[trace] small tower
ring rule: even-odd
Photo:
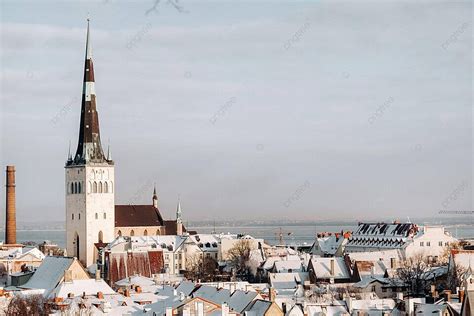
[[[155,184],[153,194],[152,201],[154,208],[156,208],[157,210],[158,206],[158,199],[156,191],[156,186]]]
[[[177,230],[176,228],[177,235],[183,235],[183,231],[182,214],[181,209],[180,198],[178,198],[178,201],[176,215],[176,220]]]

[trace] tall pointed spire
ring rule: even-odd
[[[96,105],[94,70],[92,58],[92,52],[90,36],[89,18],[87,21],[86,48],[82,98],[81,113],[79,137],[77,150],[72,162],[70,164],[104,163],[113,164],[113,162],[109,157],[105,157],[100,140],[99,120]]]
[[[156,208],[158,207],[158,199],[156,191],[156,184],[154,184],[153,196],[152,197],[153,206]]]
[[[178,197],[178,201],[176,215],[176,220],[180,222],[182,221],[182,214],[180,201],[180,197]]]

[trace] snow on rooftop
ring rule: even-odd
[[[61,280],[64,274],[64,271],[68,269],[74,261],[74,258],[68,257],[59,257],[47,256],[27,283],[22,286],[22,288],[33,289],[44,289],[46,294],[53,290]]]
[[[66,298],[71,293],[75,296],[80,296],[84,293],[87,295],[95,295],[99,292],[101,292],[105,295],[117,294],[113,290],[104,280],[87,279],[85,280],[74,280],[71,282],[61,282],[57,288],[52,291],[49,297],[61,297]]]

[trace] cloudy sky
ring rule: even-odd
[[[152,188],[155,181],[164,217],[173,217],[177,198],[181,195],[184,217],[188,219],[324,219],[405,218],[409,216],[437,217],[440,209],[472,211],[472,8],[470,2],[363,1],[353,2],[324,1],[190,2],[97,0],[93,1],[1,1],[1,36],[0,158],[2,171],[8,163],[17,166],[17,199],[19,220],[61,220],[64,216],[64,166],[70,142],[73,149],[77,146],[82,85],[86,17],[91,17],[91,31],[102,142],[106,148],[109,143],[116,165],[116,203],[151,203]],[[5,182],[3,170],[0,179]]]

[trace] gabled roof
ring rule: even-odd
[[[55,288],[62,279],[64,275],[64,271],[69,269],[75,259],[71,257],[59,257],[47,256],[27,283],[22,286],[22,288],[33,289],[41,289],[45,290],[45,294],[47,294]]]
[[[87,295],[95,295],[100,292],[105,295],[109,295],[116,294],[110,286],[103,280],[88,279],[86,280],[74,280],[71,282],[62,282],[50,293],[49,297],[59,297],[66,298],[71,293],[75,296],[79,296],[84,293]]]
[[[313,256],[310,260],[310,264],[317,279],[328,279],[332,278],[337,279],[350,279],[350,274],[343,257],[332,257],[334,258],[326,257],[315,257]],[[331,260],[334,260],[334,275],[331,275]]]
[[[249,315],[264,315],[272,305],[272,302],[264,300],[258,299],[253,302],[252,303],[246,311],[249,312]]]
[[[163,226],[163,219],[158,208],[156,208],[152,205],[115,205],[115,227],[125,227],[148,226]]]

